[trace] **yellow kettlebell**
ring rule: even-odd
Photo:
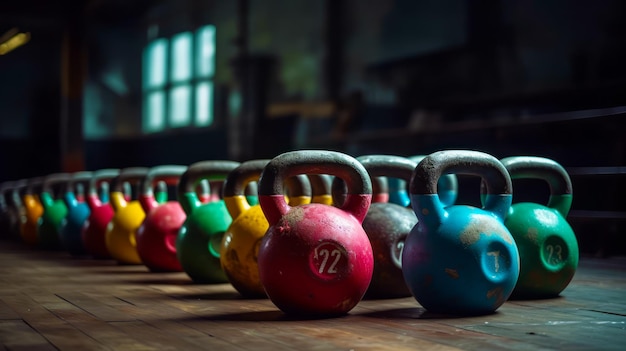
[[[106,247],[112,258],[116,260],[119,264],[132,265],[140,265],[142,262],[136,248],[136,232],[145,218],[145,213],[136,196],[131,196],[130,200],[127,193],[124,189],[125,183],[137,187],[148,172],[149,168],[141,167],[129,167],[121,170],[118,176],[114,178],[110,187],[109,200],[115,213],[112,219],[108,224],[105,236]],[[157,201],[162,203],[164,195],[161,188],[160,195],[156,194]]]
[[[312,203],[319,203],[327,205],[333,205],[333,200],[332,196],[331,185],[333,180],[333,176],[325,174],[307,174],[310,182],[312,191]]]
[[[223,237],[220,248],[220,263],[229,281],[242,296],[249,298],[257,298],[266,296],[264,289],[260,281],[258,272],[257,257],[261,240],[269,228],[269,224],[258,204],[251,206],[248,202],[244,193],[247,184],[258,181],[261,173],[269,160],[262,159],[246,161],[229,173],[224,183],[223,196],[226,207],[233,220]],[[289,190],[288,203],[292,206],[307,204],[311,202],[311,184],[304,174],[287,179],[286,183]]]
[[[22,239],[27,245],[34,246],[38,244],[38,223],[40,218],[43,214],[43,206],[39,198],[43,182],[43,177],[37,177],[28,179],[22,199],[25,212],[23,217],[21,217],[21,221],[20,230]]]

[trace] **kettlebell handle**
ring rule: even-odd
[[[50,194],[52,197],[53,193],[53,187],[58,184],[64,183],[62,187],[66,187],[68,182],[71,180],[71,174],[67,173],[54,173],[44,177],[42,184],[42,188],[41,192]]]
[[[438,181],[438,191],[440,200],[444,205],[445,207],[453,205],[456,201],[458,192],[458,180],[457,176],[453,172],[448,174],[442,175]],[[427,155],[416,155],[408,157],[408,158],[416,163],[416,165],[424,159]]]
[[[388,177],[400,179],[408,182],[417,163],[407,158],[394,155],[372,154],[370,155],[363,155],[356,158],[365,168],[370,176],[372,184],[373,196],[372,202],[389,202],[389,186]],[[335,179],[333,183],[333,197],[337,199],[339,204],[344,200],[340,198],[345,191],[345,183],[340,179]]]
[[[445,174],[462,174],[478,176],[482,178],[485,182],[485,190],[487,194],[512,195],[512,187],[511,180],[506,169],[502,163],[493,156],[482,152],[469,150],[449,150],[435,152],[425,157],[418,164],[412,175],[409,188],[410,194],[423,195],[432,195],[437,194],[438,179]]]
[[[71,178],[71,174],[67,173],[54,173],[47,176],[43,179],[41,192],[40,197],[41,202],[44,208],[52,206],[56,197],[54,191],[53,187],[58,184],[63,184],[63,188]]]
[[[99,188],[103,182],[109,182],[109,189],[111,188],[110,184],[113,179],[119,175],[120,171],[119,169],[110,168],[108,169],[101,169],[94,172],[92,176],[87,185],[86,200],[90,208],[94,208],[102,206],[102,201],[99,195]]]
[[[14,205],[18,208],[22,206],[23,206],[23,204],[21,194],[25,189],[27,185],[28,181],[25,179],[21,179],[17,181],[16,181],[14,186],[11,191],[11,198]]]
[[[252,192],[258,192],[258,181],[263,170],[270,161],[269,159],[258,159],[246,161],[236,168],[229,174],[224,183],[223,194],[228,211],[232,218],[236,218],[243,213],[250,209],[251,207],[246,198]],[[300,174],[285,180],[289,194],[292,198],[306,196],[310,197],[312,192],[309,180],[305,175]]]
[[[89,171],[80,171],[78,172],[72,173],[70,178],[65,184],[64,189],[65,193],[70,193],[75,194],[77,190],[75,186],[81,184],[84,186],[88,187],[90,181],[93,176],[93,172]]]
[[[259,200],[268,221],[273,226],[292,208],[285,202],[283,184],[285,179],[300,174],[330,174],[343,179],[347,185],[346,201],[341,205],[341,209],[353,215],[359,222],[363,221],[371,203],[372,191],[372,186],[369,175],[361,163],[349,155],[334,151],[310,150],[289,151],[277,156],[268,163],[261,174],[259,181]]]
[[[394,155],[365,155],[357,158],[364,166],[374,182],[375,179],[387,179],[387,177],[395,178],[403,180],[407,182],[409,181],[417,163],[408,158]],[[387,180],[384,184],[388,186]],[[376,193],[376,189],[374,189],[374,193]]]
[[[556,208],[564,217],[567,216],[571,206],[571,197],[573,190],[571,180],[566,170],[558,163],[552,159],[535,156],[514,156],[501,159],[502,163],[509,172],[511,179],[519,179],[523,178],[540,179],[548,183],[550,190],[550,197],[547,207]],[[563,197],[567,197],[568,201],[563,201]]]
[[[76,206],[78,203],[78,198],[77,194],[78,190],[78,185],[83,185],[83,190],[87,184],[87,187],[89,182],[93,175],[93,172],[89,171],[80,171],[71,174],[70,179],[66,182],[62,188],[63,196],[68,207]]]
[[[28,178],[27,183],[25,190],[24,191],[24,195],[38,195],[41,190],[42,185],[43,181],[43,177],[38,177]]]
[[[141,182],[139,200],[146,213],[159,206],[159,202],[155,198],[153,189],[156,182],[163,182],[170,186],[177,186],[181,176],[187,171],[188,167],[181,165],[161,165],[150,168],[148,172]]]
[[[141,195],[146,196],[153,196],[153,189],[156,182],[161,181],[165,182],[168,186],[177,186],[181,176],[183,175],[188,168],[187,166],[179,165],[160,165],[151,168],[141,182]]]
[[[208,191],[209,183],[201,181],[206,180],[222,180],[226,178],[231,171],[240,165],[239,162],[227,160],[209,160],[207,161],[201,161],[191,164],[180,177],[177,187],[177,195],[180,203],[186,213],[189,214],[202,203],[198,197],[196,190],[199,183],[204,187],[203,191]]]
[[[409,186],[412,206],[416,214],[420,217],[421,207],[420,198],[429,198],[434,207],[434,213],[428,221],[442,221],[445,217],[445,207],[437,195],[438,180],[445,174],[462,174],[479,176],[485,184],[484,188],[486,192],[484,196],[485,200],[483,209],[493,213],[503,220],[510,207],[512,195],[512,183],[508,172],[502,163],[492,155],[480,151],[464,150],[445,150],[430,154],[418,163],[412,175]]]
[[[14,181],[6,181],[0,184],[0,206],[3,210],[7,207],[6,194],[10,192],[10,191],[14,185]]]
[[[112,179],[111,185],[109,191],[109,197],[111,205],[114,209],[116,211],[121,208],[126,207],[127,203],[125,198],[124,187],[124,183],[137,186],[146,175],[149,169],[146,167],[129,167],[121,169],[118,175]]]
[[[179,180],[178,189],[179,194],[191,193],[195,193],[197,184],[203,179],[212,180],[221,180],[227,177],[228,174],[241,164],[239,162],[226,160],[210,160],[208,161],[201,161],[191,164],[188,168],[182,175]]]
[[[141,180],[147,175],[149,168],[145,167],[130,167],[128,168],[124,168],[119,172],[118,176],[114,177],[112,183],[110,187],[110,192],[124,193],[124,183],[127,182],[132,185],[140,184]]]
[[[107,182],[111,183],[111,181],[121,173],[119,169],[110,168],[108,169],[101,169],[94,172],[88,184],[88,188],[87,192],[88,196],[95,195],[97,196],[99,187],[102,182]]]

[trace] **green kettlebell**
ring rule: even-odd
[[[573,197],[571,180],[565,169],[559,164],[553,160],[541,157],[528,156],[507,157],[500,160],[509,172],[512,179],[539,179],[544,180],[550,185],[550,195],[547,206],[531,202],[513,203],[504,222],[514,238],[520,253],[520,276],[511,296],[515,298],[544,298],[557,296],[566,288],[572,279],[577,269],[579,258],[579,249],[576,236],[566,219],[571,206]]]
[[[196,189],[199,183],[204,180],[208,180],[209,184],[219,186],[218,180],[223,181],[232,170],[239,166],[239,162],[223,160],[199,161],[189,166],[187,170],[181,177],[177,188],[179,201],[187,216],[185,221],[180,229],[176,244],[178,259],[184,271],[196,283],[205,284],[229,282],[220,264],[220,246],[224,233],[232,221],[231,217],[222,199],[214,199],[210,202],[204,203],[199,199]],[[215,186],[211,186],[211,193],[215,194]]]
[[[71,174],[67,173],[56,173],[44,177],[42,185],[42,190],[40,197],[43,208],[43,213],[38,222],[38,243],[41,248],[51,250],[59,250],[63,248],[60,236],[61,225],[68,213],[68,209],[62,197],[63,196],[56,196],[60,191],[54,187],[65,184],[71,180]]]

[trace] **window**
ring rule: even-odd
[[[160,132],[166,129],[193,126],[200,127],[212,125],[213,119],[213,80],[215,68],[215,46],[216,30],[214,26],[208,25],[200,28],[194,32],[190,31],[177,34],[169,38],[161,38],[153,40],[144,50],[143,65],[144,69],[143,82],[143,132],[148,133]]]

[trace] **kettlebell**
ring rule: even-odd
[[[43,207],[40,201],[39,195],[44,177],[34,177],[28,179],[26,187],[22,198],[26,216],[22,217],[20,228],[21,236],[24,243],[30,246],[34,246],[38,244],[38,233],[37,235],[39,219],[43,213]]]
[[[546,298],[558,296],[569,284],[577,269],[579,258],[579,249],[576,236],[566,219],[571,206],[573,197],[571,180],[567,172],[559,163],[547,158],[531,156],[506,157],[501,161],[509,172],[511,179],[533,178],[546,181],[550,188],[550,195],[547,205],[530,202],[515,203],[511,207],[504,222],[514,238],[518,248],[521,262],[519,279],[511,296],[515,298]]]
[[[63,220],[68,215],[68,209],[61,195],[59,197],[60,189],[64,187],[66,183],[70,181],[71,175],[68,173],[54,173],[44,177],[42,185],[42,190],[40,197],[43,208],[43,212],[38,222],[38,241],[39,247],[49,250],[59,250],[63,248],[60,237],[60,228]]]
[[[404,280],[402,269],[401,257],[406,237],[417,222],[417,218],[414,212],[408,207],[389,202],[372,202],[362,224],[372,246],[374,257],[374,267],[372,279],[365,296],[369,298],[395,298],[412,296]],[[389,155],[366,155],[356,158],[365,168],[374,182],[377,177],[386,177],[389,182],[395,179],[402,179],[405,184],[410,180],[412,173],[416,166],[416,162],[404,157]]]
[[[12,202],[15,208],[17,222],[13,228],[12,234],[18,241],[21,240],[21,230],[22,222],[26,217],[26,208],[23,202],[23,195],[28,183],[28,179],[20,179],[16,184],[11,193]]]
[[[6,188],[5,197],[7,205],[7,238],[14,240],[21,240],[20,228],[22,219],[25,215],[25,210],[20,193],[25,189],[27,183],[27,179],[20,179],[20,180],[11,182]]]
[[[145,213],[136,196],[132,196],[131,201],[127,201],[126,195],[124,192],[124,182],[136,187],[146,175],[149,169],[145,167],[129,167],[121,169],[118,175],[113,179],[110,187],[109,198],[110,203],[114,211],[114,215],[107,226],[105,237],[106,248],[112,258],[116,260],[119,264],[132,265],[140,265],[142,263],[136,248],[136,232],[142,223],[145,217]]]
[[[270,162],[266,159],[258,159],[244,162],[228,174],[224,184],[223,192],[225,204],[230,215],[234,219],[225,232],[220,248],[220,260],[221,266],[231,284],[244,298],[261,298],[266,297],[265,291],[259,277],[259,270],[257,258],[261,240],[269,228],[269,224],[259,205],[251,202],[244,194],[244,189],[251,184],[258,181],[263,168]],[[304,174],[286,179],[289,196],[287,201],[293,206],[311,202],[311,189],[309,181]]]
[[[59,237],[63,247],[71,256],[80,256],[86,254],[82,238],[82,229],[85,222],[91,213],[88,205],[85,201],[84,190],[80,192],[80,188],[84,189],[92,177],[94,172],[84,171],[72,173],[69,180],[62,189],[64,202],[67,209],[67,214],[61,221],[59,232]]]
[[[511,179],[505,167],[494,157],[483,152],[468,150],[444,150],[427,155],[416,167],[411,177],[409,190],[412,206],[418,218],[418,222],[407,237],[402,255],[402,269],[406,283],[416,300],[429,312],[462,315],[491,313],[498,309],[510,296],[519,276],[519,253],[512,236],[503,223],[511,205],[512,197]],[[485,183],[484,206],[480,208],[466,205],[453,205],[445,208],[437,193],[438,178],[448,173],[480,176]]]
[[[216,189],[221,192],[223,181],[230,172],[238,166],[239,162],[224,160],[210,160],[192,163],[182,175],[177,188],[179,201],[186,215],[186,219],[180,229],[176,243],[176,253],[183,270],[196,283],[203,284],[224,283],[228,281],[220,265],[220,246],[224,233],[232,221],[221,196],[217,196]],[[213,195],[209,202],[204,203],[198,198],[197,187],[204,180],[212,180],[209,184],[210,191]],[[216,180],[222,180],[221,184]]]
[[[86,197],[85,200],[90,209],[90,213],[81,230],[82,240],[85,251],[95,259],[108,259],[112,258],[106,246],[106,235],[107,227],[111,221],[114,215],[114,211],[109,201],[110,184],[113,179],[119,175],[119,169],[101,169],[94,172],[87,185]],[[109,191],[102,192],[103,187]]]
[[[152,272],[177,272],[183,270],[177,256],[176,245],[178,234],[186,218],[185,212],[177,200],[171,200],[159,203],[155,196],[153,190],[157,182],[162,181],[168,186],[176,187],[182,174],[187,170],[187,166],[177,165],[161,165],[150,168],[141,182],[140,188],[139,201],[145,213],[145,218],[136,232],[136,248],[143,264]]]
[[[11,194],[16,182],[12,181],[7,181],[0,184],[0,239],[10,239],[12,230],[14,227],[18,219],[16,215],[10,194]]]
[[[319,150],[303,150],[287,152],[276,156],[266,165],[259,179],[259,203],[270,227],[261,241],[258,255],[259,277],[270,300],[284,313],[293,314],[326,316],[347,314],[362,299],[372,278],[373,264],[372,248],[361,224],[371,203],[372,189],[370,178],[363,166],[353,157],[339,152]],[[348,190],[342,205],[338,207],[314,203],[292,207],[284,200],[283,180],[298,174],[329,174],[341,178],[346,182]]]

